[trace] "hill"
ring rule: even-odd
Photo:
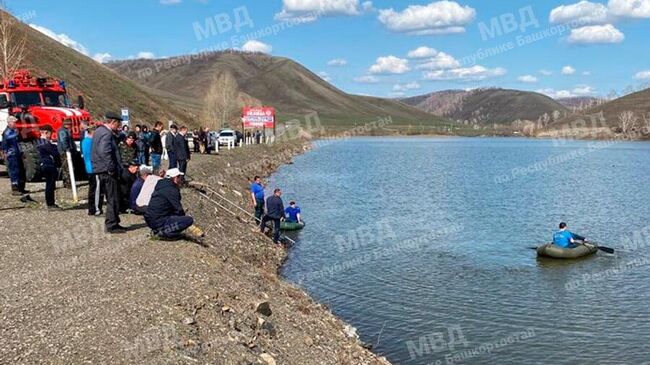
[[[344,127],[376,121],[377,119],[391,117],[394,125],[423,124],[429,126],[440,126],[448,123],[444,119],[421,111],[413,107],[394,100],[348,94],[338,89],[301,65],[289,59],[256,53],[227,51],[189,56],[181,56],[170,59],[156,60],[129,60],[108,63],[108,67],[153,90],[157,90],[158,95],[175,104],[197,108],[202,108],[206,93],[216,75],[226,72],[232,74],[236,80],[240,92],[267,105],[276,107],[280,120],[297,118],[303,120],[306,114],[317,112],[322,123],[328,128]]]
[[[549,97],[538,93],[524,91],[493,88],[469,90],[447,90],[400,100],[405,103],[416,107],[432,114],[456,120],[475,122],[482,124],[497,123],[503,123],[508,124],[516,120],[536,120],[545,114],[551,115],[556,111],[563,113],[567,111],[566,107]]]
[[[132,120],[150,122],[156,120],[181,120],[187,117],[186,113],[178,107],[170,106],[140,86],[90,58],[56,41],[23,23],[16,21],[16,31],[19,36],[25,36],[26,42],[26,60],[23,65],[39,76],[48,76],[65,80],[71,97],[76,100],[76,95],[80,94],[84,95],[86,102],[86,107],[95,118],[101,117],[107,110],[119,110],[123,107],[129,107]]]
[[[556,101],[564,106],[569,109],[578,111],[580,110],[584,110],[605,102],[606,100],[600,98],[588,96],[580,96],[576,97],[558,98],[557,97]]]
[[[609,127],[619,127],[619,115],[624,112],[631,111],[637,119],[641,122],[644,116],[650,120],[650,89],[645,89],[601,104],[593,106],[580,113],[561,120],[555,124],[567,124],[573,121],[588,115],[601,114]]]

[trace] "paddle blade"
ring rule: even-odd
[[[598,249],[602,251],[607,253],[612,254],[614,253],[614,249],[612,248],[600,246],[597,246]]]

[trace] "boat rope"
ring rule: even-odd
[[[188,182],[188,186],[194,189],[198,194],[198,195],[215,205],[225,210],[234,216],[240,218],[239,214],[243,213],[248,218],[244,221],[248,223],[255,222],[255,226],[259,226],[261,221],[251,213],[242,208],[239,204],[231,201],[222,194],[206,184],[197,181]],[[295,241],[285,235],[281,234],[281,238],[289,242],[293,245]],[[217,201],[217,199],[222,201]]]

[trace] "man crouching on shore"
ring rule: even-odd
[[[203,236],[203,232],[197,227],[193,225],[194,221],[192,217],[186,215],[181,203],[180,187],[183,183],[183,174],[178,168],[174,168],[167,171],[165,178],[159,181],[156,185],[144,217],[147,224],[152,231],[155,237],[166,239],[178,239],[182,238],[182,232],[186,230],[191,238],[199,238]]]

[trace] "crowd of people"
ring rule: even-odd
[[[137,125],[131,130],[128,125],[123,125],[120,114],[108,112],[101,123],[84,127],[79,152],[73,138],[70,120],[65,120],[57,133],[57,143],[51,142],[54,131],[50,125],[40,127],[40,138],[36,144],[40,173],[45,181],[45,202],[48,210],[60,210],[55,198],[56,182],[62,175],[65,183],[73,173],[66,162],[68,155],[81,157],[88,180],[87,212],[89,216],[104,216],[105,231],[110,234],[124,233],[128,229],[121,225],[120,214],[132,214],[141,215],[155,238],[176,239],[186,234],[197,239],[203,235],[202,230],[195,226],[193,218],[185,214],[181,201],[180,187],[184,184],[188,166],[192,153],[187,139],[188,127],[171,125],[167,133],[163,132],[163,123],[157,121],[151,130],[145,125]],[[263,183],[256,175],[250,187],[255,216],[262,233],[272,222],[273,242],[278,244],[280,240],[280,224],[282,220],[301,223],[300,208],[292,201],[285,210],[280,189],[276,189],[271,197],[265,200]],[[2,146],[11,183],[12,194],[21,196],[22,202],[33,201],[25,187],[25,170],[20,147],[20,135],[16,127],[17,119],[10,115],[7,128],[3,133]],[[194,148],[199,153],[209,153],[210,148],[209,132],[206,127],[195,133]],[[166,169],[161,166],[165,152],[169,163]]]
[[[128,126],[122,126],[122,117],[116,113],[107,113],[101,124],[86,126],[82,132],[81,151],[77,151],[77,147],[73,139],[70,120],[64,120],[57,134],[56,144],[51,141],[54,131],[50,125],[39,127],[40,137],[34,145],[38,158],[38,169],[45,182],[45,202],[48,210],[60,210],[55,198],[56,182],[63,174],[64,183],[71,181],[65,178],[74,174],[67,163],[68,156],[81,156],[88,179],[88,216],[104,216],[105,232],[112,234],[123,233],[128,230],[121,225],[120,214],[141,214],[155,237],[169,239],[176,239],[185,231],[195,238],[203,235],[202,231],[194,225],[192,217],[187,216],[182,208],[180,191],[191,155],[187,136],[187,128],[172,125],[166,139],[161,134],[164,125],[157,121],[151,131],[145,126],[136,125],[132,132]],[[17,128],[18,119],[11,115],[8,119],[8,127],[3,131],[2,148],[10,178],[12,195],[20,196],[23,202],[33,201],[25,187],[26,177],[23,155],[28,152],[21,150],[21,135]],[[167,169],[162,167],[163,138],[169,158]]]

